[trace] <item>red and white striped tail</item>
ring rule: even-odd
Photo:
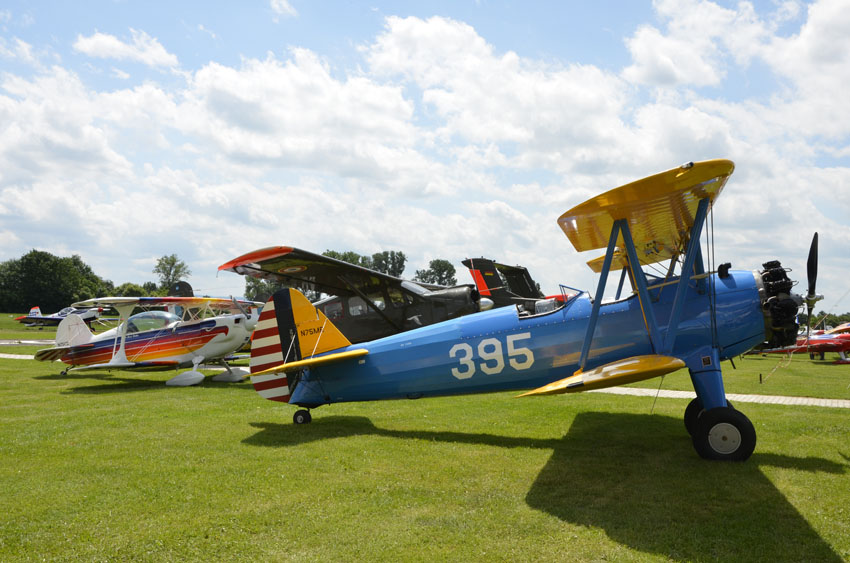
[[[250,362],[250,372],[254,374],[284,363],[284,355],[273,295],[264,306],[253,334]],[[290,390],[286,372],[251,376],[251,381],[256,391],[266,399],[283,402],[288,402],[290,398]]]

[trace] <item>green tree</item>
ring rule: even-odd
[[[289,287],[297,289],[303,293],[308,300],[315,301],[319,299],[320,294],[306,285],[297,283],[289,284],[273,280],[258,279],[250,276],[246,276],[245,298],[252,301],[266,302],[274,293],[281,289]]]
[[[9,311],[25,311],[37,304],[45,313],[54,312],[75,302],[109,294],[114,288],[112,282],[101,278],[77,255],[69,257],[58,257],[43,251],[33,250],[19,258],[0,263],[0,310]]]
[[[828,313],[823,311],[812,314],[812,329],[822,329],[826,326],[835,327],[839,325],[850,321],[850,313],[836,314]],[[801,313],[798,317],[798,321],[802,327],[806,325],[807,318],[805,313]]]
[[[172,254],[161,257],[152,271],[160,277],[160,289],[168,289],[172,284],[185,278],[191,276],[191,272],[186,263],[179,259],[176,254]]]
[[[371,259],[372,265],[372,269],[396,277],[401,277],[405,268],[405,264],[407,259],[404,253],[400,251],[385,251],[373,254]]]
[[[372,269],[396,277],[400,277],[404,271],[407,258],[403,252],[399,251],[384,251],[376,253],[371,256],[361,255],[352,251],[346,251],[342,252],[331,250],[326,250],[322,255],[332,258],[366,268]]]
[[[148,293],[143,286],[131,282],[127,282],[115,288],[114,295],[121,297],[137,297],[148,296]]]
[[[455,276],[456,271],[453,265],[449,261],[441,259],[435,259],[430,261],[428,269],[422,270],[417,270],[413,279],[420,282],[448,286],[452,286],[457,284]]]
[[[326,250],[322,255],[366,268],[373,269],[372,258],[368,256],[359,255],[358,253],[351,251],[340,252],[331,250]]]
[[[278,282],[267,280],[259,279],[249,276],[245,276],[245,290],[244,294],[246,299],[252,301],[259,301],[264,302],[268,300],[270,296],[280,289],[286,286]]]

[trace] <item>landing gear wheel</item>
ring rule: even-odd
[[[704,412],[702,402],[698,397],[691,400],[687,406],[684,413],[684,424],[689,435],[693,436],[699,416]]]
[[[693,437],[697,422],[704,412],[705,413],[701,399],[697,398],[692,399],[686,408],[684,414],[684,424],[689,434]],[[727,406],[730,408],[734,408],[731,402],[727,400]]]
[[[293,416],[293,424],[309,424],[312,420],[312,416],[308,410],[301,409],[295,412]]]
[[[754,450],[756,443],[756,435],[754,427],[747,417],[732,407],[719,407],[704,412],[698,417],[692,438],[694,447],[698,454],[705,459],[732,461],[743,461],[749,458]]]

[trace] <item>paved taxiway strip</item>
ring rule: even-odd
[[[783,396],[726,393],[727,399],[733,402],[773,404],[813,406],[836,408],[850,408],[850,400]],[[657,393],[661,398],[672,398],[691,399],[696,397],[695,393],[691,391],[662,390],[621,387],[602,389],[587,392],[609,393],[611,394],[654,397]]]

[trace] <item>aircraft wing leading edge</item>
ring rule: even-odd
[[[685,361],[675,357],[658,355],[645,355],[622,359],[585,372],[578,372],[571,376],[525,393],[519,396],[532,396],[571,393],[616,386],[640,381],[667,374],[686,367]]]
[[[578,252],[606,248],[615,221],[623,219],[627,220],[641,265],[652,264],[682,253],[696,216],[699,200],[708,198],[710,208],[734,170],[732,161],[719,159],[684,165],[611,190],[593,198],[571,209],[559,217],[558,223]],[[611,270],[621,269],[626,262],[622,233],[617,240],[618,251],[613,255]],[[604,256],[587,262],[595,272],[600,272]]]
[[[261,279],[268,279],[292,285],[305,285],[311,289],[328,294],[348,297],[357,295],[352,286],[360,288],[378,285],[384,283],[393,286],[400,286],[402,279],[332,258],[288,246],[278,246],[257,250],[241,256],[219,267],[219,271],[224,270]]]

